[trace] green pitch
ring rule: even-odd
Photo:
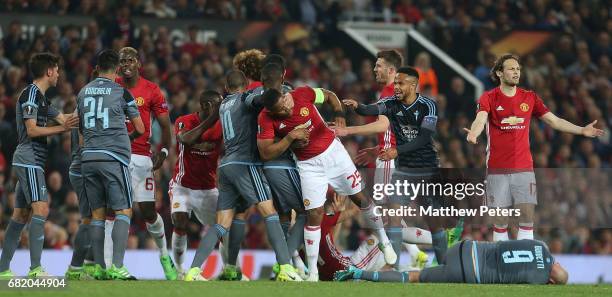
[[[68,288],[61,290],[31,290],[21,291],[4,289],[0,290],[0,296],[25,296],[30,297],[45,296],[79,297],[143,297],[160,296],[183,297],[224,297],[229,296],[268,297],[277,296],[296,297],[300,296],[313,297],[372,297],[403,296],[418,297],[435,296],[452,297],[467,296],[471,297],[484,296],[538,296],[612,296],[612,285],[579,285],[555,286],[501,285],[426,284],[402,284],[358,282],[332,283],[281,283],[266,281],[242,282],[222,282],[218,281],[194,283],[159,281],[135,281],[131,282],[109,281],[98,282],[94,281],[69,282]]]

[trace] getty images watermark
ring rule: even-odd
[[[492,208],[485,205],[480,205],[477,209],[473,208],[459,208],[452,205],[446,206],[440,202],[438,206],[430,205],[425,205],[407,206],[406,204],[419,198],[426,198],[431,200],[438,199],[452,199],[459,201],[469,197],[485,197],[486,181],[477,183],[461,182],[452,183],[434,182],[429,182],[422,180],[419,182],[413,182],[406,180],[397,180],[393,183],[376,183],[373,187],[373,198],[378,201],[382,200],[385,197],[390,197],[392,201],[385,206],[379,205],[375,207],[375,214],[378,216],[418,216],[451,217],[502,216],[511,217],[509,216],[519,217],[521,213],[520,209],[504,208]],[[399,205],[394,208],[389,208],[388,205]]]

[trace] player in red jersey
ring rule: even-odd
[[[326,90],[301,87],[285,94],[280,93],[284,70],[276,64],[268,64],[262,71],[262,81],[266,89],[261,98],[266,109],[259,114],[257,144],[262,160],[272,160],[290,148],[297,157],[297,165],[301,181],[303,201],[308,214],[308,220],[304,232],[309,273],[308,281],[319,281],[318,269],[316,268],[321,237],[320,225],[323,217],[323,205],[325,201],[328,184],[339,194],[349,196],[354,203],[362,207],[362,212],[366,214],[368,224],[377,232],[387,263],[394,264],[397,258],[385,233],[381,218],[375,214],[373,202],[363,194],[361,177],[343,145],[336,139],[333,131],[328,127],[314,104],[326,102],[331,105],[335,113],[335,124],[344,128],[345,122],[342,104],[335,94]],[[275,138],[281,139],[275,142]]]
[[[192,211],[202,225],[211,225],[215,223],[217,199],[219,194],[216,185],[216,172],[222,144],[222,132],[220,122],[216,121],[213,127],[205,130],[201,124],[207,119],[212,111],[212,106],[217,105],[221,102],[222,98],[218,92],[209,90],[202,93],[199,99],[201,111],[180,117],[175,122],[175,133],[177,141],[177,151],[178,156],[175,167],[173,179],[170,181],[169,190],[172,217],[174,228],[172,239],[172,247],[174,259],[180,277],[183,273],[182,265],[184,261],[184,256],[187,246],[186,228]]]
[[[533,239],[534,212],[537,201],[536,183],[529,140],[529,133],[531,117],[540,118],[554,129],[564,132],[591,137],[598,137],[603,135],[603,131],[594,127],[595,121],[584,127],[578,126],[556,116],[547,108],[535,92],[517,87],[520,80],[521,69],[519,57],[511,54],[505,54],[496,61],[491,71],[491,76],[500,86],[482,94],[479,100],[476,118],[472,124],[470,129],[464,128],[467,133],[467,142],[477,144],[477,139],[486,126],[488,139],[487,148],[487,170],[486,203],[492,207],[507,208],[512,207],[520,209],[519,228],[517,239]],[[494,223],[494,230],[493,237],[494,241],[508,240],[508,217],[496,217]]]
[[[167,104],[159,86],[139,75],[140,64],[137,50],[131,47],[125,47],[120,50],[120,77],[116,81],[129,90],[135,99],[145,126],[145,133],[132,142],[132,154],[129,167],[133,185],[134,201],[138,203],[139,208],[146,222],[147,229],[158,247],[160,252],[160,260],[167,280],[176,280],[177,273],[171,258],[168,253],[164,223],[162,218],[155,210],[155,183],[153,175],[154,171],[160,168],[168,154],[168,148],[171,144],[171,130]],[[161,128],[161,150],[152,156],[150,143],[152,118],[156,118]],[[132,124],[128,123],[128,130],[132,130]]]

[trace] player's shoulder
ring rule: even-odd
[[[22,103],[29,102],[35,104],[43,95],[35,84],[31,84],[27,85],[22,91],[18,100]]]
[[[534,99],[538,97],[536,92],[533,90],[517,87],[517,94],[522,95],[520,96],[532,98]]]
[[[307,85],[303,86],[301,86],[294,89],[290,92],[293,96],[298,95],[302,95],[308,93],[314,93],[314,89],[311,87]]]
[[[435,112],[437,108],[437,104],[434,99],[433,99],[429,97],[418,94],[417,102],[424,108],[428,109],[430,113],[435,113]]]
[[[175,120],[175,125],[181,129],[186,126],[187,126],[193,122],[197,119],[198,115],[197,113],[190,113],[192,114],[188,114],[180,116]]]

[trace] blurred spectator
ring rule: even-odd
[[[414,66],[417,70],[419,74],[419,88],[422,90],[429,90],[429,93],[435,98],[438,94],[438,79],[435,70],[431,66],[431,60],[430,55],[426,52],[420,52],[416,57],[414,62]]]

